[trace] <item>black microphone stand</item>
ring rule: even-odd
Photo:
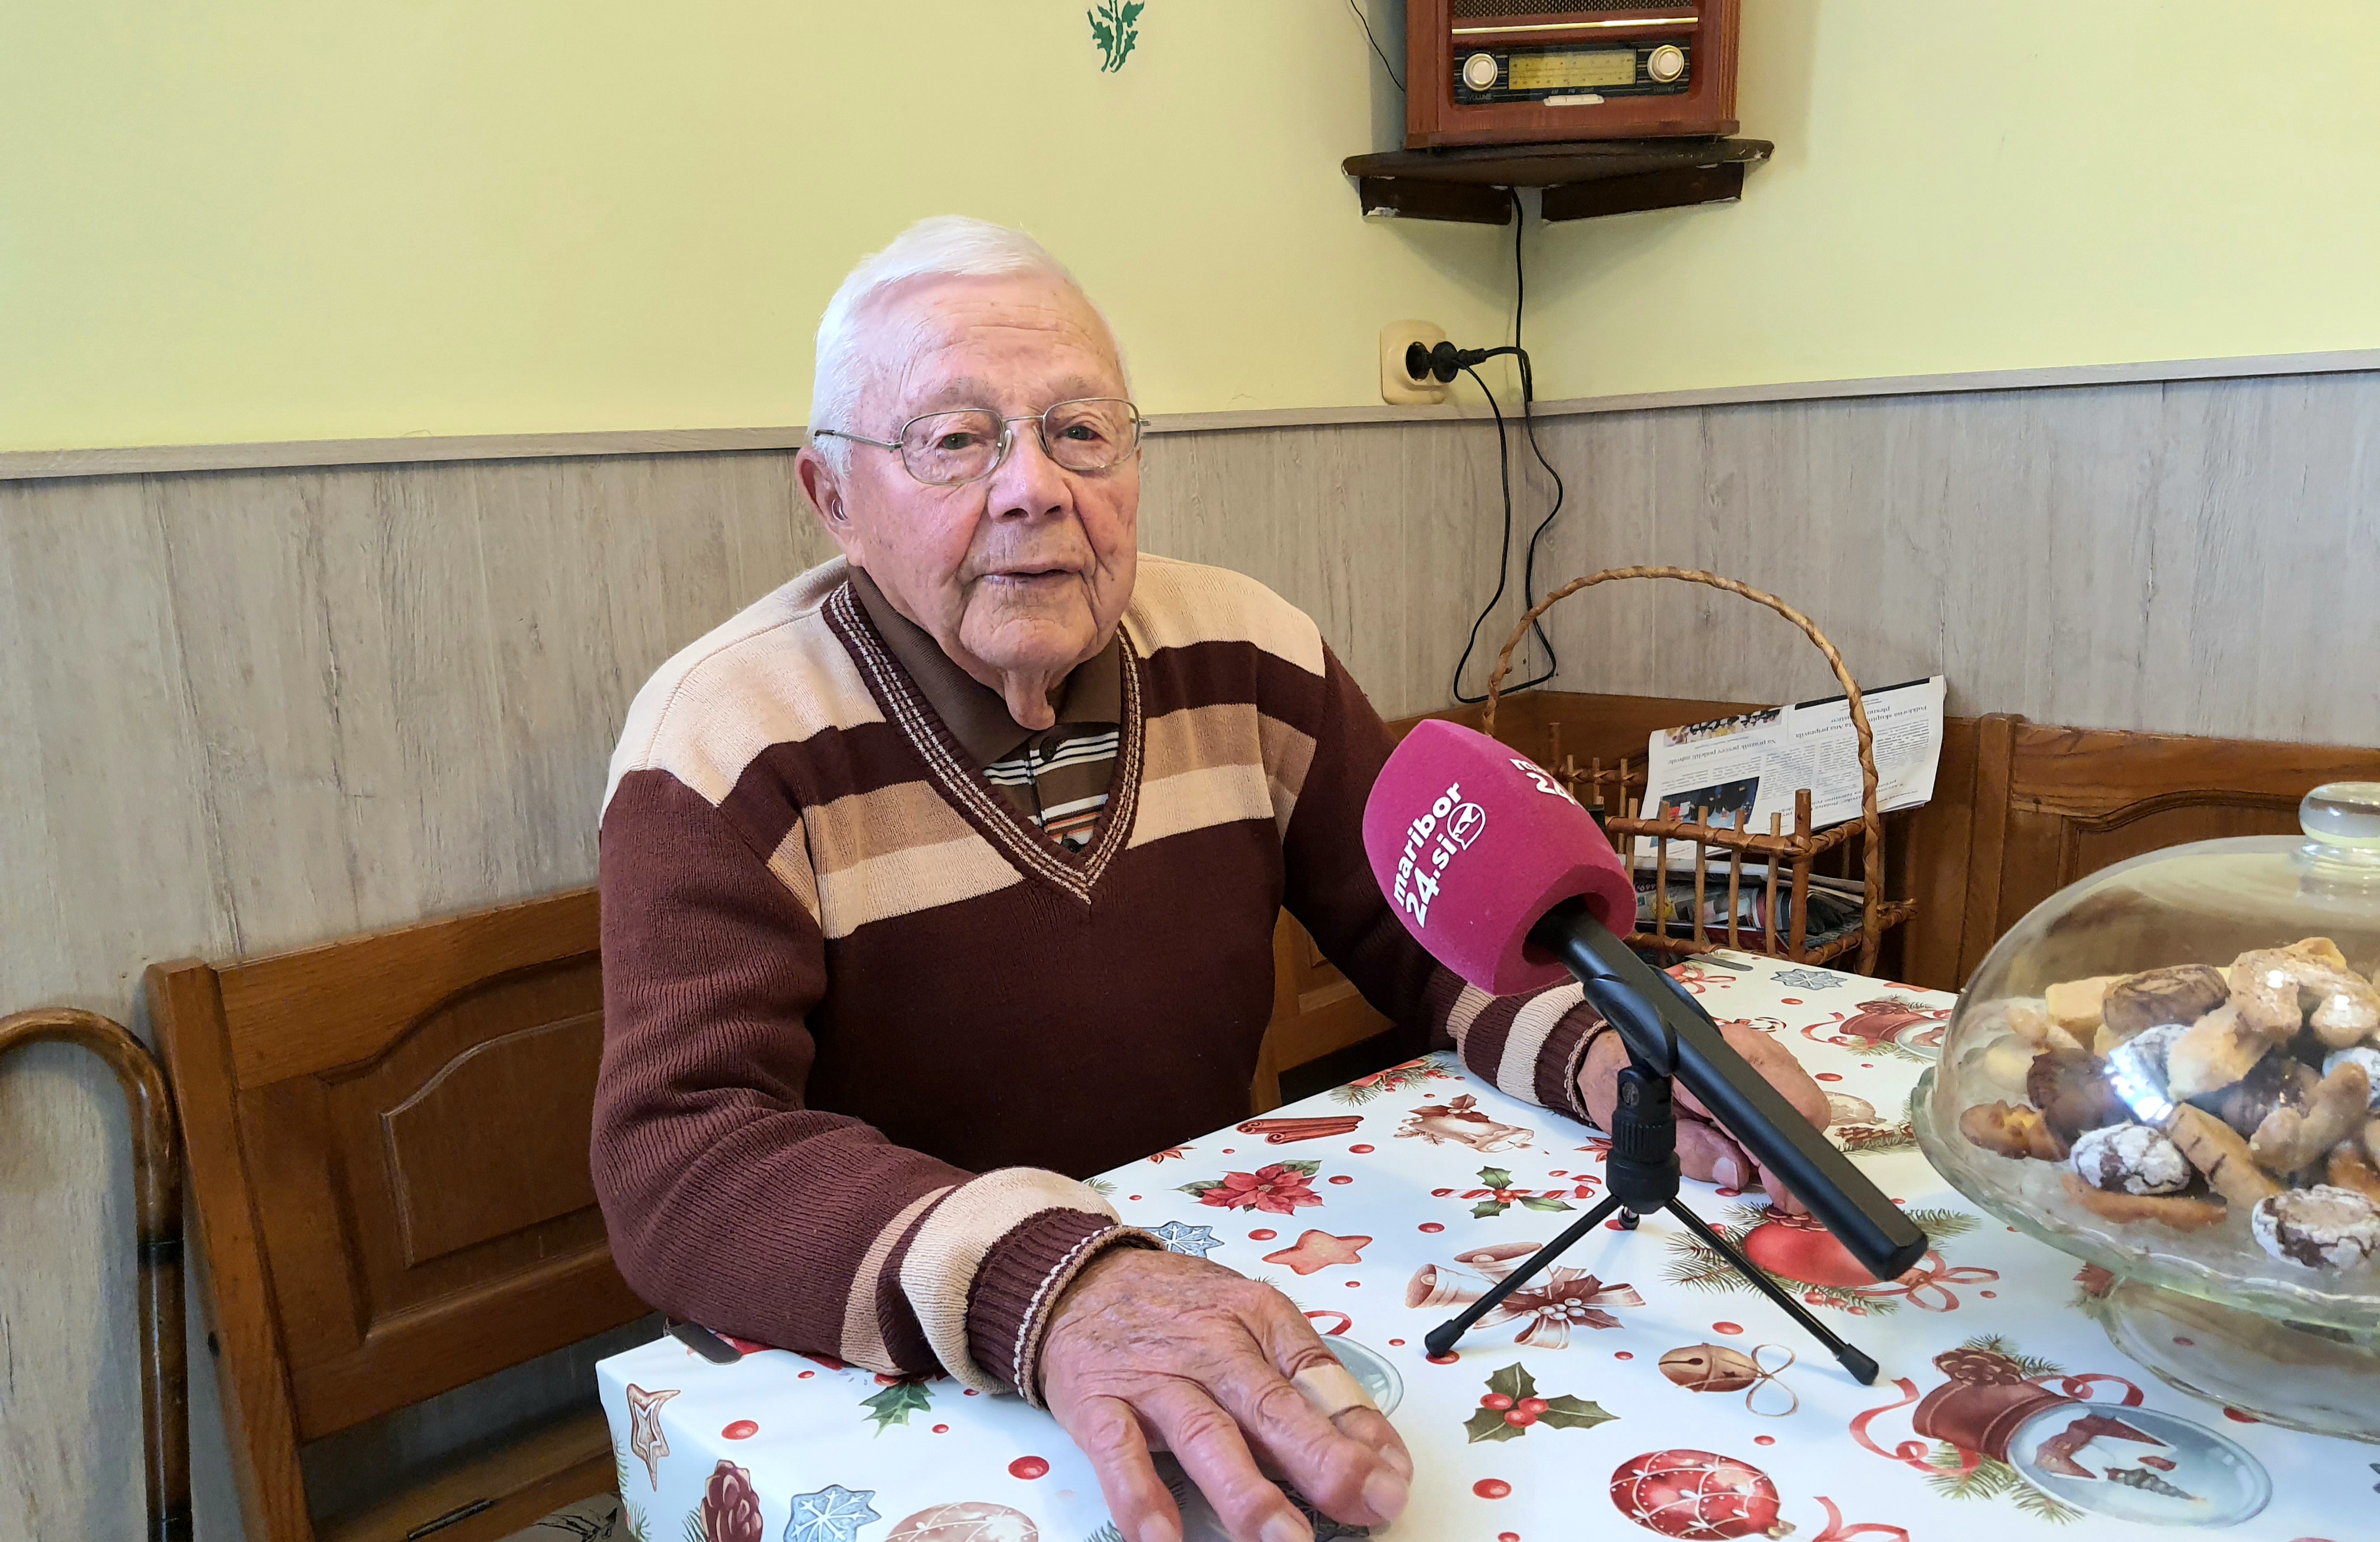
[[[1681,1201],[1673,1076],[1676,1062],[1675,1034],[1663,1023],[1659,1042],[1639,1044],[1640,1034],[1621,1029],[1631,1063],[1620,1073],[1610,1152],[1606,1162],[1607,1196],[1555,1240],[1540,1249],[1456,1317],[1427,1332],[1424,1341],[1431,1356],[1445,1356],[1471,1326],[1618,1211],[1622,1230],[1634,1231],[1643,1216],[1658,1211],[1669,1213],[1821,1343],[1863,1385],[1874,1385],[1879,1369],[1873,1358],[1829,1330],[1795,1299]]]

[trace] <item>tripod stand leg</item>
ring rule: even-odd
[[[1831,1331],[1764,1272],[1681,1202],[1673,1199],[1664,1208],[1708,1246],[1720,1254],[1733,1269],[1779,1306],[1805,1330],[1821,1342],[1862,1385],[1873,1385],[1879,1371],[1873,1358]]]
[[[1535,1252],[1527,1260],[1455,1317],[1436,1327],[1426,1335],[1425,1343],[1430,1356],[1447,1355],[1464,1331],[1509,1295],[1621,1207],[1619,1197],[1609,1196],[1549,1244]]]

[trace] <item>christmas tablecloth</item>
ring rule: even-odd
[[[1275,1284],[1298,1304],[1402,1432],[1418,1465],[1410,1510],[1381,1535],[1421,1542],[1556,1542],[1645,1531],[1682,1539],[1791,1536],[1803,1542],[2145,1538],[2184,1525],[2257,1542],[2366,1542],[2380,1536],[2379,1451],[2262,1424],[2165,1387],[2111,1348],[2094,1316],[2104,1276],[1977,1211],[1926,1165],[1905,1123],[1910,1088],[1938,1046],[1951,997],[1749,955],[1723,954],[1676,970],[1713,1014],[1777,1036],[1815,1074],[1835,1108],[1831,1134],[1929,1233],[1935,1248],[1901,1281],[1871,1281],[1824,1230],[1769,1210],[1763,1196],[1687,1182],[1683,1198],[1884,1367],[1875,1387],[1863,1387],[1667,1216],[1592,1236],[1473,1330],[1453,1356],[1428,1359],[1422,1338],[1601,1195],[1602,1141],[1574,1122],[1500,1095],[1443,1054],[1408,1063],[1111,1172],[1095,1183],[1125,1218],[1189,1252]],[[1091,1467],[1053,1421],[1012,1399],[978,1396],[944,1378],[908,1382],[757,1345],[733,1365],[715,1365],[666,1338],[599,1366],[628,1518],[642,1542],[1102,1542],[1114,1537]],[[1173,1469],[1192,1542],[1224,1542],[1225,1534]],[[1368,1535],[1318,1517],[1319,1538]]]

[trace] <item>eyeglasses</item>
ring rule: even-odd
[[[812,438],[832,438],[897,451],[907,472],[919,482],[940,486],[962,484],[989,478],[1003,464],[1014,443],[1014,423],[1034,422],[1042,451],[1062,468],[1083,473],[1103,472],[1122,463],[1137,450],[1145,421],[1132,402],[1118,398],[1087,398],[1057,403],[1035,417],[1005,418],[986,407],[924,414],[903,424],[895,438],[882,441],[836,430],[812,430]]]

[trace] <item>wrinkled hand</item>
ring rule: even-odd
[[[1351,1525],[1383,1525],[1404,1508],[1414,1464],[1394,1427],[1377,1411],[1357,1407],[1326,1419],[1286,1378],[1334,1360],[1298,1309],[1281,1293],[1215,1264],[1167,1252],[1117,1248],[1091,1263],[1061,1298],[1041,1345],[1040,1381],[1048,1408],[1092,1462],[1112,1515],[1128,1542],[1179,1542],[1184,1533],[1177,1507],[1151,1464],[1151,1449],[1171,1449],[1238,1542],[1311,1542],[1312,1529],[1266,1473],[1278,1475],[1330,1516]]]
[[[1680,1082],[1676,1087],[1679,1156],[1684,1175],[1734,1188],[1764,1187],[1780,1208],[1799,1212],[1803,1207],[1714,1121],[1705,1106]],[[1768,1036],[1737,1024],[1719,1023],[1723,1038],[1814,1125],[1823,1131],[1830,1119],[1827,1097],[1790,1051]],[[1593,1044],[1579,1075],[1580,1094],[1595,1124],[1609,1132],[1617,1100],[1617,1075],[1629,1061],[1624,1044],[1617,1031],[1602,1033]]]

